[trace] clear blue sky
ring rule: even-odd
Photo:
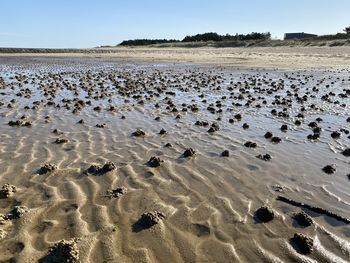
[[[321,34],[340,32],[346,26],[350,26],[350,0],[171,0],[37,0],[3,0],[0,5],[0,47],[75,47],[92,47],[102,45],[114,45],[126,39],[145,38],[172,38],[181,39],[187,35],[208,32],[217,32],[223,34],[248,33],[253,31],[260,32],[270,31],[273,37],[283,37],[284,32],[307,32]]]

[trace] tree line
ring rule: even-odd
[[[168,43],[179,42],[203,42],[212,41],[216,42],[231,41],[238,41],[261,40],[270,40],[271,36],[270,32],[262,33],[254,32],[247,34],[239,34],[231,35],[229,34],[223,35],[213,32],[207,32],[209,33],[198,34],[190,36],[186,36],[183,40],[167,39],[143,39],[125,40],[118,45],[125,46],[140,46],[147,45]],[[335,34],[318,36],[311,39],[327,40],[346,39],[350,38],[350,26],[343,29],[344,33],[339,33]]]
[[[232,35],[228,34],[224,35],[220,35],[216,33],[211,32],[209,33],[199,34],[192,36],[187,36],[181,41],[184,42],[190,42],[211,41],[218,41],[216,42],[223,41],[237,41],[256,40],[270,40],[271,36],[270,32],[264,33],[260,33],[254,32],[247,34],[240,34]]]
[[[126,46],[139,46],[156,44],[169,43],[175,42],[179,42],[179,40],[171,39],[137,39],[133,40],[126,40],[120,43],[119,45]]]
[[[247,34],[243,34],[229,35],[231,34],[222,35],[212,32],[207,33],[198,34],[191,36],[186,36],[183,40],[167,39],[145,39],[125,40],[118,45],[125,46],[139,46],[146,45],[159,44],[177,42],[200,42],[213,41],[217,42],[224,41],[235,41],[258,40],[271,40],[271,35],[269,32],[265,33],[260,33],[254,32]]]

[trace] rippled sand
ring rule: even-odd
[[[350,226],[328,216],[303,209],[314,221],[314,225],[304,228],[298,225],[292,217],[300,208],[275,200],[278,195],[326,209],[345,218],[350,218],[349,161],[342,153],[349,146],[349,99],[350,79],[349,68],[326,70],[255,70],[163,63],[159,64],[121,63],[112,60],[27,58],[0,58],[0,99],[0,187],[8,182],[18,190],[9,197],[0,199],[0,214],[7,214],[17,205],[28,207],[28,212],[19,218],[0,222],[0,262],[35,262],[48,259],[49,247],[61,240],[75,240],[81,262],[350,262]],[[313,253],[302,255],[290,240],[296,232],[310,236],[314,240]],[[151,211],[158,211],[166,215],[163,220],[151,227],[135,227],[142,214]],[[265,224],[255,218],[254,213],[258,208],[267,204],[273,209],[276,218]],[[83,173],[93,164],[102,164],[111,160],[118,169],[97,175]],[[314,141],[306,138],[312,131],[308,124],[322,117],[317,126],[322,129],[319,139]],[[106,191],[125,186],[126,192],[117,198],[108,198]],[[31,127],[8,126],[9,121],[20,120],[22,115],[26,115],[25,121],[31,122]],[[57,170],[44,174],[38,174],[38,169],[45,163],[56,164]],[[147,162],[154,155],[164,160],[158,168],[148,167]],[[277,145],[263,137],[268,130],[283,140]],[[77,99],[92,101],[73,113]],[[326,165],[336,165],[335,174],[326,174],[321,169]],[[183,158],[183,152],[190,147],[196,151],[195,157]],[[221,128],[213,133],[206,132],[214,121]],[[131,136],[136,129],[141,129],[147,134],[143,137]],[[269,161],[260,160],[257,155],[268,153],[273,158]],[[304,103],[297,103],[295,94],[308,97]],[[248,141],[256,142],[257,148],[248,148],[243,145]],[[210,122],[208,127],[195,125],[197,120]],[[332,131],[341,131],[339,140],[331,137]],[[54,143],[57,138],[67,138],[68,142],[61,144]],[[225,149],[230,151],[230,157],[220,156]],[[285,133],[279,129],[284,123],[289,127]],[[271,115],[271,109],[276,109],[280,116]],[[248,123],[249,129],[242,129],[242,123]],[[234,117],[238,112],[242,117],[241,121]],[[95,124],[105,124],[105,128],[98,128]],[[160,129],[165,129],[168,133],[160,135]],[[211,103],[214,113],[207,109]],[[92,110],[100,105],[101,111]],[[299,119],[302,125],[293,124]],[[173,147],[163,147],[169,142]]]

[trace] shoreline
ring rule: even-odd
[[[152,47],[130,48],[117,48],[111,49],[101,49],[87,50],[95,53],[17,53],[0,53],[0,57],[21,57],[74,58],[117,59],[124,62],[163,63],[185,63],[204,65],[232,66],[242,68],[287,69],[346,68],[350,65],[350,47],[263,47],[241,48],[212,48],[208,47],[202,48],[158,48]]]

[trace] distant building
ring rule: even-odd
[[[305,32],[302,32],[298,33],[285,33],[284,38],[284,40],[299,39],[304,39],[308,38],[317,37],[317,35],[313,34],[303,33]]]

